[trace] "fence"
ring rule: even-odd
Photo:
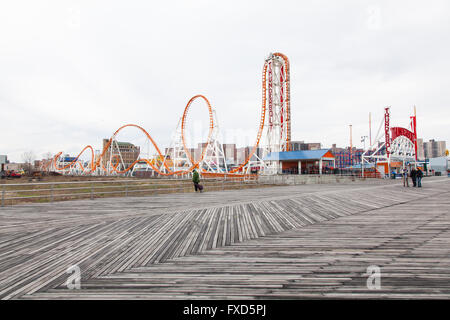
[[[362,177],[362,171],[359,169],[341,169],[337,168],[333,169],[327,168],[323,168],[321,174],[318,167],[310,167],[312,168],[303,169],[301,173],[303,175],[326,175],[343,176]],[[366,169],[364,173],[364,178],[383,178],[383,175],[377,171],[370,169]],[[291,174],[295,175],[299,173],[297,168],[292,168],[288,169],[283,169],[281,173],[287,175]]]
[[[2,207],[8,204],[12,205],[14,204],[32,202],[51,202],[61,200],[68,200],[86,198],[94,200],[96,198],[138,195],[152,195],[168,193],[193,192],[193,185],[190,180],[154,179],[139,180],[139,179],[131,180],[89,181],[57,182],[22,183],[0,184],[1,200],[0,202]],[[228,179],[202,179],[201,183],[206,190],[219,190],[247,188],[262,185],[255,179],[250,180],[227,178]]]

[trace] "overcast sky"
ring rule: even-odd
[[[167,145],[188,100],[196,94],[204,94],[216,108],[220,127],[227,143],[252,144],[256,135],[261,105],[261,74],[264,60],[270,52],[282,52],[289,57],[291,65],[291,93],[292,139],[323,143],[326,148],[333,143],[347,147],[349,139],[349,124],[353,125],[353,143],[361,147],[360,137],[368,134],[368,113],[373,112],[373,132],[377,129],[385,106],[392,106],[392,125],[407,126],[413,107],[417,106],[419,137],[450,141],[450,1],[221,1],[56,1],[1,1],[0,9],[0,154],[7,154],[11,161],[21,161],[22,152],[32,150],[40,159],[45,152],[77,153],[87,144],[100,148],[102,138],[109,137],[121,124],[134,123],[143,126],[163,149]],[[205,107],[198,103],[193,110],[190,126],[206,121]],[[139,144],[138,132],[131,130],[122,137]]]

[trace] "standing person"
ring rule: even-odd
[[[408,173],[408,169],[405,167],[404,166],[402,174],[403,178],[403,186],[405,187],[409,187]]]
[[[417,187],[423,187],[421,186],[421,182],[423,175],[423,173],[420,168],[417,171],[416,175],[417,177]]]
[[[192,180],[194,185],[195,192],[198,192],[199,189],[201,193],[201,190],[199,184],[200,181],[199,174],[195,168],[193,171],[193,176]]]
[[[411,174],[411,178],[413,183],[413,187],[416,187],[417,183],[416,185],[417,177],[417,172],[415,168],[412,168],[411,172],[410,176]]]
[[[395,170],[392,170],[391,174],[391,178],[394,179],[396,179],[396,174]]]

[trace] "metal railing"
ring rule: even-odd
[[[0,184],[1,195],[0,206],[3,207],[8,204],[13,205],[13,204],[34,202],[51,202],[61,200],[86,199],[90,199],[122,196],[126,197],[134,195],[153,195],[167,193],[171,193],[194,192],[194,187],[191,180],[156,179],[132,179],[128,180],[79,181],[65,182],[47,182],[25,183],[8,183]],[[234,179],[202,179],[201,183],[206,191],[232,189],[240,189],[265,184],[260,182],[256,179],[252,180]]]
[[[312,168],[310,169],[303,169],[300,175],[320,175],[345,176],[362,177],[362,173],[361,170],[355,169],[336,169],[332,170],[328,169],[324,169],[321,173],[318,168]],[[382,178],[382,176],[379,172],[375,171],[366,170],[364,174],[364,178]],[[291,169],[283,169],[280,174],[287,175],[295,175],[299,174],[299,170],[295,168]]]

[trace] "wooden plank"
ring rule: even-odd
[[[450,250],[449,179],[433,179],[421,189],[404,188],[397,184],[377,185],[315,185],[283,187],[189,194],[77,201],[52,204],[21,206],[1,210],[0,241],[0,297],[5,299],[16,298],[44,298],[97,297],[120,298],[145,297],[198,298],[243,297],[247,298],[308,297],[317,294],[323,297],[392,297],[429,296],[450,298],[450,271]],[[386,268],[385,290],[377,295],[363,287],[365,268],[371,263]],[[82,268],[82,290],[78,292],[66,290],[64,283],[68,276],[64,271],[74,263]]]

